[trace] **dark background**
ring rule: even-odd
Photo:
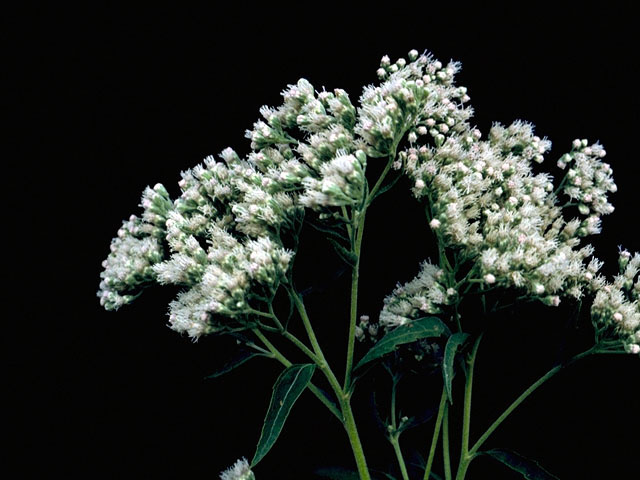
[[[369,8],[357,14],[323,5],[308,13],[278,6],[260,11],[240,4],[234,13],[163,9],[135,10],[106,7],[78,10],[34,7],[6,18],[2,36],[9,52],[3,75],[8,81],[3,102],[20,105],[9,117],[5,212],[8,274],[5,363],[9,366],[7,424],[8,458],[20,468],[18,478],[62,474],[69,478],[212,478],[241,456],[252,457],[279,364],[256,361],[221,379],[203,380],[233,352],[233,342],[223,338],[204,338],[195,344],[167,328],[166,309],[176,290],[158,289],[116,313],[102,311],[95,296],[102,261],[121,220],[136,212],[143,187],[162,181],[175,197],[180,172],[231,145],[241,154],[249,151],[244,132],[257,118],[260,105],[278,105],[280,90],[304,76],[318,89],[345,88],[355,104],[363,85],[374,82],[380,56],[403,57],[412,48],[427,49],[444,62],[452,58],[463,62],[458,84],[468,86],[477,125],[485,134],[493,121],[529,120],[555,143],[547,161],[550,167],[577,136],[604,143],[620,191],[614,197],[615,213],[604,220],[604,234],[595,240],[599,257],[615,260],[618,243],[636,251],[637,195],[638,45],[631,8],[589,9],[582,6],[567,14],[535,8],[437,11],[433,6]],[[623,478],[637,470],[639,358],[619,356],[588,359],[557,377],[528,400],[494,435],[486,446],[512,448],[539,461],[560,479]],[[554,310],[529,305],[521,314],[498,318],[480,347],[471,438],[476,438],[513,398],[562,356],[563,338],[576,336],[565,327],[570,305]],[[396,282],[411,279],[432,245],[421,212],[402,183],[370,209],[364,244],[360,311],[375,317]],[[278,443],[255,471],[259,479],[309,478],[317,465],[350,465],[350,450],[340,425],[306,392],[292,413]],[[339,265],[328,246],[310,235],[301,259],[299,286],[314,288],[305,298],[331,362],[343,364],[349,276],[333,277]],[[384,469],[393,457],[372,424],[365,387],[354,398],[365,450],[372,465]],[[467,478],[521,478],[483,457],[472,464]],[[435,379],[399,392],[406,401],[431,405],[439,394]],[[405,436],[425,455],[432,430],[427,428]],[[578,348],[581,340],[569,341],[567,349]],[[386,396],[384,379],[376,385]]]

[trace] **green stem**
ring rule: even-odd
[[[301,317],[314,351],[318,359],[317,365],[324,374],[337,397],[339,401],[342,413],[341,419],[347,433],[352,449],[361,480],[370,480],[370,475],[367,468],[366,460],[351,407],[350,402],[350,394],[341,387],[335,375],[329,366],[319,344],[302,300],[297,292],[291,289],[290,293]]]
[[[445,402],[444,413],[442,430],[443,460],[444,462],[445,480],[452,480],[452,475],[451,470],[449,448],[449,417],[448,406]]]
[[[471,415],[472,393],[474,368],[477,352],[482,336],[481,334],[476,340],[467,361],[468,365],[465,387],[465,392],[463,412],[463,422],[462,441],[460,458],[460,462],[456,476],[456,480],[460,480],[464,479],[465,474],[473,455],[469,453],[470,419]]]
[[[348,237],[351,238],[352,232],[352,227],[350,222],[346,223],[346,226]],[[349,217],[346,206],[342,205],[344,206],[341,206],[342,215],[343,215],[345,219],[348,219]]]
[[[313,352],[299,339],[294,335],[287,331],[277,317],[273,309],[272,304],[269,304],[270,315],[276,324],[277,328],[264,325],[259,322],[258,323],[262,329],[273,332],[279,333],[294,344],[296,346],[315,363],[319,365],[321,362],[320,358]]]
[[[446,391],[443,385],[443,387],[440,402],[433,434],[426,466],[423,478],[423,480],[429,480],[437,446],[437,443],[443,418],[444,410],[446,405],[447,397]]]
[[[594,353],[598,353],[597,345],[590,349],[575,356],[565,363],[554,367],[541,377],[519,396],[493,423],[484,433],[468,452],[473,456],[489,437],[508,416],[530,395],[538,388],[562,369],[587,356]]]
[[[409,480],[409,476],[400,446],[399,441],[399,436],[393,435],[390,439],[400,468],[403,480]]]
[[[259,329],[252,329],[253,333],[260,339],[274,357],[277,360],[287,368],[293,365],[266,337]],[[343,422],[342,414],[325,394],[319,388],[312,384],[309,384],[308,388],[329,410],[332,413],[342,422]]]
[[[356,462],[359,475],[361,480],[371,480],[362,446],[360,440],[349,399],[341,400],[341,407],[344,419],[344,425],[348,435]]]
[[[350,305],[350,317],[347,352],[345,371],[344,390],[349,391],[351,387],[351,379],[353,364],[353,360],[355,344],[355,334],[357,322],[358,284],[359,286],[359,270],[360,258],[366,212],[366,207],[359,213],[359,220],[355,230],[356,240],[355,238],[354,253],[356,256],[356,263],[353,267],[352,272]]]
[[[283,331],[282,335],[293,343],[306,355],[317,364],[321,364],[321,360],[301,341],[296,337],[287,331]]]
[[[393,447],[402,475],[403,480],[409,480],[408,472],[406,466],[400,446],[399,440],[400,434],[397,429],[396,406],[397,387],[399,379],[396,375],[392,375],[391,409],[391,431],[389,435],[389,440]]]
[[[320,359],[326,363],[326,361],[310,321],[304,304],[298,292],[291,288],[289,292],[294,301],[294,302],[299,313],[306,331],[308,337],[312,345],[313,350],[318,357]]]
[[[359,270],[361,250],[366,214],[367,209],[375,197],[391,167],[395,158],[395,148],[384,169],[373,188],[368,194],[364,202],[363,209],[358,212],[354,207],[353,214],[353,219],[355,239],[355,243],[353,246],[353,252],[356,257],[356,263],[352,270],[352,275],[350,305],[350,316],[346,363],[345,370],[344,391],[351,391],[351,379],[352,373],[355,342],[355,334],[357,323],[357,308],[358,296]],[[358,215],[357,220],[356,224],[356,215]]]
[[[387,163],[384,169],[373,188],[370,192],[365,202],[365,210],[369,206],[375,197],[376,193],[380,188],[384,179],[388,173],[395,159],[395,148],[390,156]]]
[[[327,361],[319,344],[302,300],[297,292],[292,289],[291,294],[301,317],[306,331],[314,352],[317,359],[316,364],[325,375],[334,392],[341,402],[344,398],[345,394]]]
[[[273,304],[271,300],[268,305],[269,311],[270,314],[276,324],[277,328],[278,328],[283,331],[285,330],[284,326],[278,318],[273,308]]]

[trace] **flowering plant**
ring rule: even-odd
[[[118,231],[105,262],[98,297],[106,310],[115,310],[133,301],[151,284],[176,285],[183,288],[169,306],[169,325],[195,340],[204,335],[230,335],[246,350],[219,373],[223,373],[255,356],[275,359],[285,367],[276,384],[252,462],[242,459],[220,475],[225,480],[254,479],[253,469],[273,446],[294,403],[306,388],[345,426],[358,472],[325,471],[325,477],[372,479],[351,403],[359,380],[384,368],[392,377],[390,411],[385,430],[396,457],[398,478],[442,478],[433,471],[437,446],[442,441],[442,471],[445,479],[463,480],[474,457],[488,454],[529,478],[555,478],[536,464],[508,450],[481,450],[492,433],[537,388],[567,365],[593,353],[640,353],[640,254],[619,249],[619,274],[608,280],[600,272],[602,265],[585,239],[601,231],[601,217],[614,211],[607,195],[617,191],[603,146],[579,139],[555,162],[561,178],[559,182],[540,168],[552,143],[535,135],[531,124],[519,120],[508,126],[495,124],[485,136],[469,123],[473,113],[466,88],[454,84],[459,63],[444,64],[412,49],[407,60],[383,57],[377,73],[380,83],[365,87],[357,107],[343,89],[319,92],[304,78],[284,90],[282,106],[261,108],[262,117],[247,133],[252,151],[244,158],[230,148],[182,174],[179,197],[173,200],[161,183],[143,191],[140,216],[132,215]],[[470,426],[474,365],[484,330],[494,313],[514,303],[497,294],[504,293],[519,304],[534,301],[555,308],[565,299],[590,310],[594,340],[592,347],[553,367],[513,402],[475,442],[471,443]],[[385,299],[377,320],[358,310],[359,273],[365,221],[369,206],[404,177],[410,179],[412,194],[421,205],[437,246],[434,259],[422,261],[416,278],[397,286]],[[351,273],[347,350],[343,377],[328,362],[296,282],[294,264],[304,228],[314,228],[323,234]],[[407,464],[400,442],[402,432],[426,422],[400,415],[395,393],[403,376],[436,369],[442,373],[442,389],[430,445],[421,465]],[[460,448],[457,469],[452,469],[448,422],[453,413],[455,372],[464,376]],[[286,357],[277,342],[290,342],[305,364]],[[377,179],[367,178],[367,164],[380,161],[385,165]],[[481,319],[464,316],[465,307],[475,302],[482,306]],[[295,332],[300,324],[306,338]]]

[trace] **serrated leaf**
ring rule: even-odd
[[[492,457],[506,465],[510,468],[522,474],[524,479],[531,480],[559,480],[558,478],[547,471],[536,462],[523,456],[516,452],[500,449],[494,449],[482,453]]]
[[[436,317],[424,317],[398,327],[387,334],[370,349],[358,363],[355,368],[356,369],[393,351],[400,345],[413,342],[424,338],[437,337],[450,332],[447,326],[441,320]]]
[[[445,347],[442,368],[443,379],[449,402],[452,404],[452,380],[454,376],[454,364],[456,352],[465,342],[469,336],[469,334],[460,332],[450,336]]]
[[[293,405],[298,398],[310,382],[316,366],[312,364],[297,364],[289,367],[283,371],[274,384],[272,396],[256,451],[250,466],[255,466],[268,452],[275,443],[280,433]]]
[[[247,351],[241,351],[233,357],[219,369],[212,374],[205,377],[205,379],[210,379],[219,377],[229,372],[243,364],[252,358],[263,355],[258,353]]]
[[[357,471],[350,470],[340,467],[325,467],[314,470],[314,474],[322,478],[333,480],[359,480],[359,476]]]

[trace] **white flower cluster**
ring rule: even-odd
[[[494,125],[486,141],[468,122],[472,114],[466,88],[453,84],[460,65],[454,61],[446,65],[412,49],[407,60],[382,58],[379,71],[380,85],[365,87],[357,109],[343,89],[317,92],[305,78],[284,89],[282,106],[260,108],[261,118],[246,134],[253,150],[243,159],[229,147],[221,153],[222,162],[208,156],[201,165],[182,173],[180,197],[172,202],[162,184],[145,190],[142,200],[143,214],[124,222],[105,262],[98,297],[106,309],[115,309],[133,300],[148,283],[174,284],[187,287],[170,306],[170,325],[195,337],[227,328],[240,328],[244,313],[274,293],[287,273],[294,252],[285,249],[282,234],[298,231],[306,208],[314,209],[327,219],[334,207],[362,208],[368,190],[366,177],[367,157],[393,156],[405,134],[410,146],[397,154],[393,168],[403,167],[413,182],[413,195],[427,200],[430,226],[444,246],[454,248],[463,260],[472,262],[470,278],[486,284],[520,288],[549,305],[558,305],[562,294],[580,298],[585,291],[597,291],[599,261],[586,262],[593,252],[592,246],[580,246],[581,238],[600,232],[600,217],[613,211],[606,194],[616,191],[609,165],[602,162],[605,152],[600,145],[577,139],[570,153],[563,155],[557,165],[568,173],[555,191],[550,174],[533,172],[533,163],[542,163],[551,142],[534,135],[532,125],[518,121],[509,126]],[[417,278],[396,290],[385,301],[380,325],[387,328],[404,323],[419,313],[436,313],[458,295],[437,268],[425,261]],[[568,220],[562,214],[577,206],[581,217]],[[567,204],[559,206],[557,192],[569,197]],[[604,299],[602,293],[598,304],[613,305],[615,298]],[[224,324],[219,317],[231,317],[232,323]]]
[[[607,153],[600,144],[589,145],[586,139],[575,139],[572,151],[562,156],[557,165],[563,169],[569,167],[562,190],[572,201],[576,201],[580,213],[584,215],[592,214],[596,216],[613,213],[614,207],[608,202],[607,193],[615,193],[617,189],[612,177],[612,170],[609,164],[600,161]]]
[[[621,340],[627,352],[640,355],[640,253],[632,254],[626,250],[621,250],[619,259],[620,273],[614,277],[613,282],[607,282],[600,278],[595,281],[596,293],[591,310],[592,319],[599,335],[612,336]]]
[[[292,218],[299,213],[300,207],[295,206],[291,197],[275,184],[265,189],[265,176],[248,162],[243,162],[231,149],[222,153],[224,163],[208,157],[203,164],[182,173],[180,197],[173,203],[162,185],[144,191],[142,202],[144,212],[141,220],[134,216],[121,228],[112,243],[112,252],[103,264],[102,281],[98,294],[105,308],[114,309],[133,300],[145,284],[152,282],[185,286],[192,288],[180,294],[170,307],[170,326],[193,337],[223,328],[213,313],[235,318],[246,309],[253,294],[272,293],[286,273],[292,254],[282,246],[278,233],[283,225],[291,227]],[[166,260],[162,240],[166,240],[169,256]]]
[[[320,167],[321,178],[306,177],[302,180],[305,187],[304,194],[299,197],[300,204],[313,209],[323,206],[355,205],[364,198],[365,171],[366,165],[366,156],[363,151],[359,150],[353,155],[346,152],[338,149],[337,156]]]
[[[239,326],[239,323],[219,322],[222,316],[240,321],[243,314],[250,309],[249,302],[254,298],[270,297],[286,274],[293,253],[283,247],[279,235],[282,228],[291,228],[293,219],[301,210],[281,185],[273,181],[249,162],[241,160],[233,150],[227,149],[220,154],[225,163],[218,162],[212,157],[206,157],[204,164],[182,174],[181,187],[182,195],[175,203],[176,208],[169,213],[166,223],[166,238],[172,253],[169,259],[153,267],[158,283],[183,285],[191,288],[181,293],[170,305],[170,327],[177,331],[186,332],[195,339],[201,335]]]
[[[437,145],[441,145],[448,134],[461,130],[472,115],[472,110],[463,106],[469,99],[466,87],[456,87],[453,83],[455,74],[459,71],[460,63],[452,62],[445,66],[428,55],[418,55],[417,51],[412,50],[409,55],[409,62],[402,58],[392,64],[388,56],[383,56],[378,74],[384,81],[378,86],[370,86],[365,88],[360,99],[361,105],[356,131],[367,143],[366,153],[374,158],[391,154],[404,134],[409,131],[408,138],[411,143],[415,143],[420,135],[430,135]]]
[[[414,181],[413,193],[416,197],[428,199],[431,216],[430,225],[444,244],[462,250],[467,259],[475,260],[475,274],[489,284],[521,288],[549,305],[557,306],[564,293],[579,299],[583,293],[587,271],[584,260],[594,252],[590,244],[579,249],[580,237],[600,232],[600,218],[596,213],[584,219],[565,220],[555,195],[551,176],[545,173],[533,174],[532,162],[541,163],[545,152],[550,148],[550,142],[533,134],[533,127],[527,123],[518,121],[507,127],[494,124],[487,141],[481,141],[479,132],[471,128],[448,137],[440,147],[424,146],[408,149],[406,171]],[[600,147],[594,145],[588,158],[593,171],[602,171],[598,163]]]
[[[304,207],[315,209],[347,205],[359,205],[364,195],[366,156],[357,150],[363,142],[355,138],[354,127],[356,120],[356,110],[343,90],[337,89],[332,92],[323,91],[316,95],[313,87],[306,79],[300,79],[296,85],[290,85],[282,94],[285,102],[278,108],[262,107],[261,112],[264,119],[255,123],[252,130],[247,131],[247,137],[251,139],[251,146],[256,150],[247,159],[267,177],[267,185],[276,184],[289,191],[299,193],[295,202]]]
[[[233,324],[218,322],[219,316],[240,319],[250,308],[249,301],[255,296],[268,297],[273,294],[277,285],[284,278],[293,254],[267,237],[262,237],[242,243],[222,228],[212,226],[209,239],[210,245],[201,264],[194,266],[195,261],[185,266],[193,272],[197,268],[197,282],[192,283],[191,288],[179,294],[177,298],[170,303],[170,325],[174,330],[187,333],[193,338],[234,327]],[[160,280],[169,283],[180,283],[187,275],[181,270],[184,264],[170,261],[154,266]]]
[[[245,458],[241,458],[243,459],[238,460],[235,464],[220,474],[220,480],[255,480],[255,474],[251,471],[250,466]]]
[[[272,294],[286,274],[293,252],[285,249],[281,239],[282,231],[294,231],[299,224],[305,207],[316,209],[347,205],[360,206],[365,194],[366,155],[356,147],[353,130],[356,122],[356,110],[342,89],[316,94],[310,83],[303,79],[283,92],[284,104],[277,108],[262,107],[261,111],[264,121],[258,121],[247,135],[251,138],[253,151],[244,160],[229,147],[221,153],[222,162],[208,156],[202,164],[182,173],[180,197],[172,203],[163,187],[145,190],[142,203],[144,210],[142,222],[134,218],[124,225],[112,246],[113,252],[106,261],[99,295],[104,306],[113,309],[133,300],[146,283],[174,284],[189,287],[170,305],[170,324],[172,328],[189,333],[193,337],[238,325],[221,323],[219,317],[224,315],[238,321],[252,299],[260,301]]]
[[[441,306],[454,303],[458,292],[452,288],[447,288],[444,282],[444,271],[428,261],[424,261],[418,274],[414,279],[403,285],[397,285],[392,294],[384,298],[384,306],[379,317],[379,324],[387,329],[405,324],[423,314],[434,314],[442,312]]]
[[[137,297],[141,288],[155,280],[155,273],[152,267],[164,258],[164,250],[160,241],[163,237],[167,214],[172,205],[166,190],[161,184],[156,184],[153,189],[147,187],[143,193],[141,204],[144,210],[142,218],[132,215],[129,220],[124,221],[116,236],[111,243],[109,257],[102,262],[103,270],[100,275],[101,279],[98,294],[101,305],[108,310],[116,310],[122,306],[131,302]]]
[[[294,205],[293,199],[285,192],[283,187],[266,176],[250,163],[242,160],[232,149],[228,148],[220,154],[225,163],[216,161],[211,155],[205,159],[204,164],[182,173],[180,184],[182,195],[176,202],[176,210],[186,218],[177,222],[180,226],[179,230],[193,234],[203,234],[210,224],[214,223],[253,237],[273,234],[278,232],[283,223],[289,223],[298,210]]]

